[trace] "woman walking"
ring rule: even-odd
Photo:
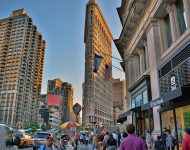
[[[107,141],[108,150],[116,150],[117,148],[117,144],[115,139],[114,139],[112,134],[109,134],[109,137]]]

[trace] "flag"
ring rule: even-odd
[[[105,67],[105,72],[104,76],[105,80],[109,80],[109,77],[110,79],[112,69],[111,65],[106,64]]]
[[[103,58],[103,57],[96,54],[95,53],[94,60],[94,67],[93,72],[97,73],[98,71],[98,69]]]

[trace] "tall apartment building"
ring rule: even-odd
[[[176,148],[180,150],[182,149],[183,130],[190,126],[190,96],[189,92],[190,78],[190,12],[190,0],[184,0],[123,0],[121,6],[118,11],[123,27],[120,37],[115,42],[118,49],[124,62],[126,77],[128,82],[126,82],[127,86],[127,110],[124,116],[127,116],[127,121],[136,125],[137,132],[142,135],[146,129],[153,131],[152,135],[156,135],[160,133],[164,127],[170,129],[172,134],[178,141]]]
[[[33,23],[31,18],[27,14],[26,9],[22,9],[13,11],[10,17],[0,20],[0,115],[0,122],[13,126],[18,122],[24,125],[28,123],[37,121],[37,111],[39,103],[41,87],[43,67],[45,48],[45,42],[42,37],[42,33],[38,32],[37,27]]]
[[[126,91],[125,80],[122,80],[122,81],[119,79],[114,79],[112,80],[113,88],[113,102],[114,118],[114,124],[117,124],[118,116],[124,112],[126,111]]]
[[[112,54],[112,34],[108,27],[108,26],[98,5],[95,0],[90,0],[87,4],[86,8],[85,31],[84,39],[85,45],[85,77],[83,87],[83,125],[90,124],[97,124],[97,127],[102,124],[109,124],[109,125],[113,124],[113,110],[112,89],[112,73],[110,73],[111,78],[107,79],[104,78],[105,73],[106,65],[112,66],[112,57],[110,57]],[[94,65],[94,60],[95,54],[103,57],[101,62],[97,73],[93,73]]]
[[[61,79],[57,78],[58,79],[50,80],[48,82],[48,88],[47,93],[50,94],[55,94],[60,95],[62,96],[61,105],[62,113],[61,117],[62,117],[61,121],[64,122],[70,121],[73,120],[73,109],[72,111],[73,103],[73,88],[72,84],[66,83],[68,82],[63,82]]]

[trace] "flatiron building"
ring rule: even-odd
[[[83,124],[86,126],[94,124],[97,128],[107,124],[113,124],[113,110],[112,87],[112,71],[109,72],[109,78],[105,77],[106,66],[112,67],[112,34],[98,5],[95,0],[91,0],[87,3],[86,7],[85,30],[84,38],[85,48],[85,74],[83,88]],[[95,54],[103,57],[98,70],[95,74],[94,69],[94,58]]]

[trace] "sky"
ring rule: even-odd
[[[27,14],[32,18],[33,22],[37,27],[42,34],[46,42],[45,62],[44,67],[42,83],[42,89],[41,93],[45,94],[47,90],[47,81],[57,78],[61,78],[63,81],[68,82],[72,84],[74,88],[74,102],[82,103],[82,84],[84,81],[85,44],[84,43],[84,32],[86,4],[89,0],[0,0],[0,19],[4,18],[9,17],[12,11],[17,9],[24,8],[27,10]],[[113,35],[113,39],[118,39],[121,31],[121,25],[118,14],[116,8],[121,5],[121,0],[97,0],[98,4],[109,27]],[[124,79],[124,74],[123,72],[113,68],[113,78],[119,78]],[[112,51],[113,49],[112,57],[121,58],[113,42],[112,45]],[[113,65],[121,68],[118,60],[113,60]]]

